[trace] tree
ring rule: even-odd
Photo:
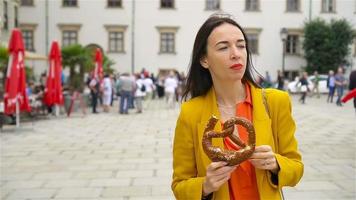
[[[70,69],[69,86],[76,90],[82,90],[84,82],[84,74],[93,70],[95,66],[94,64],[95,52],[92,48],[87,48],[82,46],[78,44],[73,44],[75,45],[70,45],[62,48],[62,63],[63,67],[69,67]],[[110,72],[114,70],[109,67],[115,63],[104,55],[103,68],[104,72]],[[77,66],[79,70],[76,70]]]
[[[81,90],[83,87],[84,77],[84,73],[91,67],[92,63],[92,59],[89,51],[88,51],[80,45],[78,44],[73,44],[75,45],[70,45],[62,48],[62,63],[63,67],[69,67],[70,69],[69,80],[69,86],[73,88],[75,90]],[[78,67],[79,71],[75,69]]]
[[[349,45],[351,44],[354,36],[355,36],[351,26],[345,19],[337,20],[333,20],[329,23],[327,23],[323,20],[319,18],[315,19],[315,20],[305,23],[304,30],[304,38],[303,47],[307,64],[306,70],[309,72],[317,71],[320,73],[327,73],[330,69],[335,71],[337,67],[343,64],[348,64],[346,58],[350,51]]]
[[[0,46],[0,73],[4,74],[3,75],[3,77],[6,76],[6,70],[9,57],[9,55],[8,51],[6,47]],[[4,77],[4,80],[3,81],[6,79]],[[1,83],[4,84],[4,82]]]

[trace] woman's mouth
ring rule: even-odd
[[[230,69],[234,70],[238,70],[242,69],[243,65],[238,63],[239,64],[232,64],[234,65],[230,66]]]

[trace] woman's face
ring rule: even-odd
[[[224,23],[213,30],[208,38],[207,45],[207,55],[201,58],[201,63],[203,67],[209,69],[212,76],[213,80],[218,81],[224,81],[228,80],[233,81],[237,81],[242,79],[246,69],[247,57],[246,42],[242,32],[239,28],[233,25],[228,23]]]

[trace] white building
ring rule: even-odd
[[[276,78],[276,71],[282,69],[283,47],[280,33],[282,28],[286,28],[288,32],[286,47],[285,72],[297,72],[306,64],[302,54],[303,26],[304,22],[318,17],[328,20],[332,18],[346,18],[356,30],[356,0],[234,0],[22,0],[19,15],[20,26],[25,37],[27,49],[42,54],[47,54],[52,40],[58,40],[63,46],[74,43],[79,43],[85,46],[94,44],[100,46],[115,63],[114,68],[119,72],[139,72],[143,67],[154,73],[161,69],[174,68],[180,71],[186,71],[189,63],[195,36],[199,28],[209,15],[220,10],[233,14],[241,25],[246,29],[253,53],[253,61],[258,70],[263,74],[268,70],[272,76]],[[356,65],[355,42],[350,62]],[[0,0],[5,2],[10,0]]]
[[[3,45],[7,45],[7,41],[9,40],[10,35],[10,31],[14,28],[18,27],[18,18],[19,4],[20,0],[0,0],[0,40],[0,44]]]

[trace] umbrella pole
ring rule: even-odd
[[[16,101],[16,128],[19,128],[20,126],[20,114],[19,107],[19,103],[20,102]]]
[[[57,104],[55,104],[55,116],[57,116],[58,118],[59,114],[59,105]]]

